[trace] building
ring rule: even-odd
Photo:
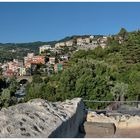
[[[89,44],[90,42],[90,38],[84,38],[83,40],[84,44]]]
[[[65,42],[61,42],[60,41],[59,46],[62,47],[66,46]]]
[[[105,43],[101,43],[100,45],[103,49],[104,47],[105,49],[106,45]]]
[[[81,38],[77,38],[77,45],[81,46],[87,44],[89,44],[91,40],[89,37],[84,38],[80,37]]]
[[[28,60],[30,57],[30,59],[34,57],[34,53],[29,53],[27,54]]]
[[[24,67],[24,65],[23,60],[18,60],[18,63],[19,67]]]
[[[54,65],[54,71],[55,73],[59,72],[63,70],[63,66],[62,63],[58,63]]]
[[[59,57],[63,60],[68,61],[69,57],[68,55],[62,55]]]
[[[23,65],[25,65],[25,68],[31,68],[31,61],[29,62],[27,62]]]
[[[56,43],[55,46],[55,48],[59,48],[67,46],[66,45],[66,43],[64,42],[59,42],[61,43]]]
[[[92,35],[89,37],[92,41],[94,38],[94,36]]]
[[[24,62],[25,66],[28,61],[28,57],[24,57]]]
[[[39,56],[34,56],[34,53],[28,53],[27,57],[24,57],[24,64],[26,68],[30,68],[31,66],[31,64],[45,64],[45,58],[46,57],[42,56],[37,55]]]
[[[51,49],[51,45],[44,45],[39,47],[39,52],[40,54],[45,51]]]
[[[13,71],[10,69],[7,70],[3,72],[3,76],[8,77],[13,77],[15,75]]]
[[[49,57],[49,64],[55,64],[55,57]]]
[[[55,48],[59,48],[60,47],[58,42],[57,44],[56,42],[55,47]]]
[[[101,43],[106,43],[107,41],[107,36],[102,36],[104,37],[98,38],[98,42]]]
[[[32,59],[31,64],[45,64],[45,57],[43,56],[34,56]]]
[[[19,75],[22,76],[26,75],[26,68],[22,67],[20,67],[19,71]]]
[[[20,61],[17,59],[13,59],[13,62],[18,63]]]
[[[0,67],[4,70],[2,71],[6,71],[8,67],[8,65],[9,64],[5,63]]]
[[[76,40],[77,44],[77,45],[81,46],[79,45],[83,45],[84,42],[82,38],[77,38],[77,42]]]
[[[93,40],[91,44],[95,45],[99,45],[98,44],[97,40]]]
[[[70,41],[66,41],[65,45],[66,43],[66,46],[73,46],[74,43],[73,40],[68,40]]]
[[[29,62],[30,64],[34,56],[34,53],[28,53],[26,57],[24,57],[24,65],[27,67],[29,67]]]
[[[7,63],[8,65],[8,69],[12,70],[14,72],[18,73],[19,66],[18,63],[12,61]]]

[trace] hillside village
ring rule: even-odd
[[[47,99],[51,101],[62,101],[66,99],[71,99],[75,97],[81,97],[85,99],[108,100],[125,100],[129,99],[136,100],[139,98],[139,85],[137,85],[139,78],[139,42],[139,31],[132,32],[128,33],[125,29],[121,29],[117,35],[111,36],[77,36],[67,37],[63,39],[52,44],[47,43],[38,46],[38,51],[35,53],[30,51],[21,59],[15,59],[1,63],[1,67],[0,71],[1,75],[1,88],[2,102],[1,107],[5,106],[9,106],[18,103],[21,101],[25,102],[35,98],[40,98]],[[108,104],[88,104],[87,102],[86,106],[93,108],[101,108],[106,106]],[[5,101],[5,93],[9,95],[7,97]],[[16,96],[18,100],[15,99],[15,94]],[[132,92],[135,96],[132,96]],[[118,78],[122,77],[122,79]]]
[[[100,36],[98,37],[90,35],[88,36],[84,36],[74,37],[66,41],[60,41],[56,43],[53,45],[48,45],[48,44],[40,46],[38,49],[38,55],[36,55],[33,52],[27,53],[27,57],[26,55],[23,60],[17,59],[13,59],[13,61],[11,61],[5,62],[0,64],[0,68],[2,69],[2,74],[4,77],[21,76],[28,76],[33,75],[34,71],[38,65],[42,64],[43,65],[42,72],[47,72],[48,74],[49,75],[53,73],[57,73],[60,71],[61,71],[67,67],[67,62],[69,59],[72,53],[79,50],[84,50],[93,49],[99,46],[103,48],[105,48],[107,45],[107,36]],[[13,49],[11,52],[12,53],[16,51],[16,50]]]

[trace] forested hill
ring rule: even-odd
[[[70,60],[68,64],[68,68],[61,73],[56,74],[51,77],[45,82],[38,84],[39,80],[33,80],[33,83],[30,84],[27,89],[27,95],[25,99],[27,100],[38,97],[43,98],[54,101],[69,99],[76,97],[81,97],[88,100],[113,100],[117,101],[117,100],[121,101],[126,100],[139,100],[140,96],[140,31],[137,31],[129,33],[124,29],[120,29],[122,30],[115,36],[111,36],[108,40],[108,46],[105,48],[98,47],[93,50],[81,50],[74,53]],[[93,108],[91,107],[98,108],[103,108],[107,105],[103,103],[93,104],[88,103],[87,106]],[[117,41],[121,39],[121,44]]]
[[[0,43],[0,62],[9,61],[15,59],[13,58],[18,59],[23,59],[23,57],[27,55],[27,53],[31,52],[35,52],[33,53],[38,54],[39,50],[39,46],[47,44],[53,44],[56,42],[52,41],[54,42],[39,42],[23,43]]]

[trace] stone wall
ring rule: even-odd
[[[18,137],[22,138],[23,137],[35,138],[36,137],[41,138],[45,137],[62,138],[71,138],[76,136],[79,130],[79,127],[83,122],[85,115],[85,110],[84,105],[81,99],[79,98],[75,98],[71,100],[67,100],[64,102],[57,102],[53,103],[46,101],[48,100],[36,99],[32,100],[26,103],[18,104],[18,105],[7,108],[8,109],[4,108],[0,111],[0,137],[18,138]]]
[[[103,114],[98,114],[95,112],[90,112],[89,114],[88,112],[87,119],[88,122],[92,122],[107,123],[114,123],[116,127],[116,128],[121,129],[140,128],[140,116],[136,115],[133,116],[128,114],[118,114],[117,116],[117,114],[113,116],[107,116]]]

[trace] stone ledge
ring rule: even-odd
[[[82,98],[75,98],[71,100],[67,100],[64,102],[56,102],[54,103],[46,101],[48,100],[36,99],[32,100],[26,103],[18,104],[18,105],[7,108],[8,109],[4,108],[0,111],[0,137],[7,138],[7,137],[12,138],[22,138],[26,137],[33,138],[37,137],[40,138],[44,137],[48,137],[59,138],[57,137],[64,138],[71,138],[76,136],[79,130],[79,127],[81,123],[83,123],[85,112],[84,104],[81,99]]]

